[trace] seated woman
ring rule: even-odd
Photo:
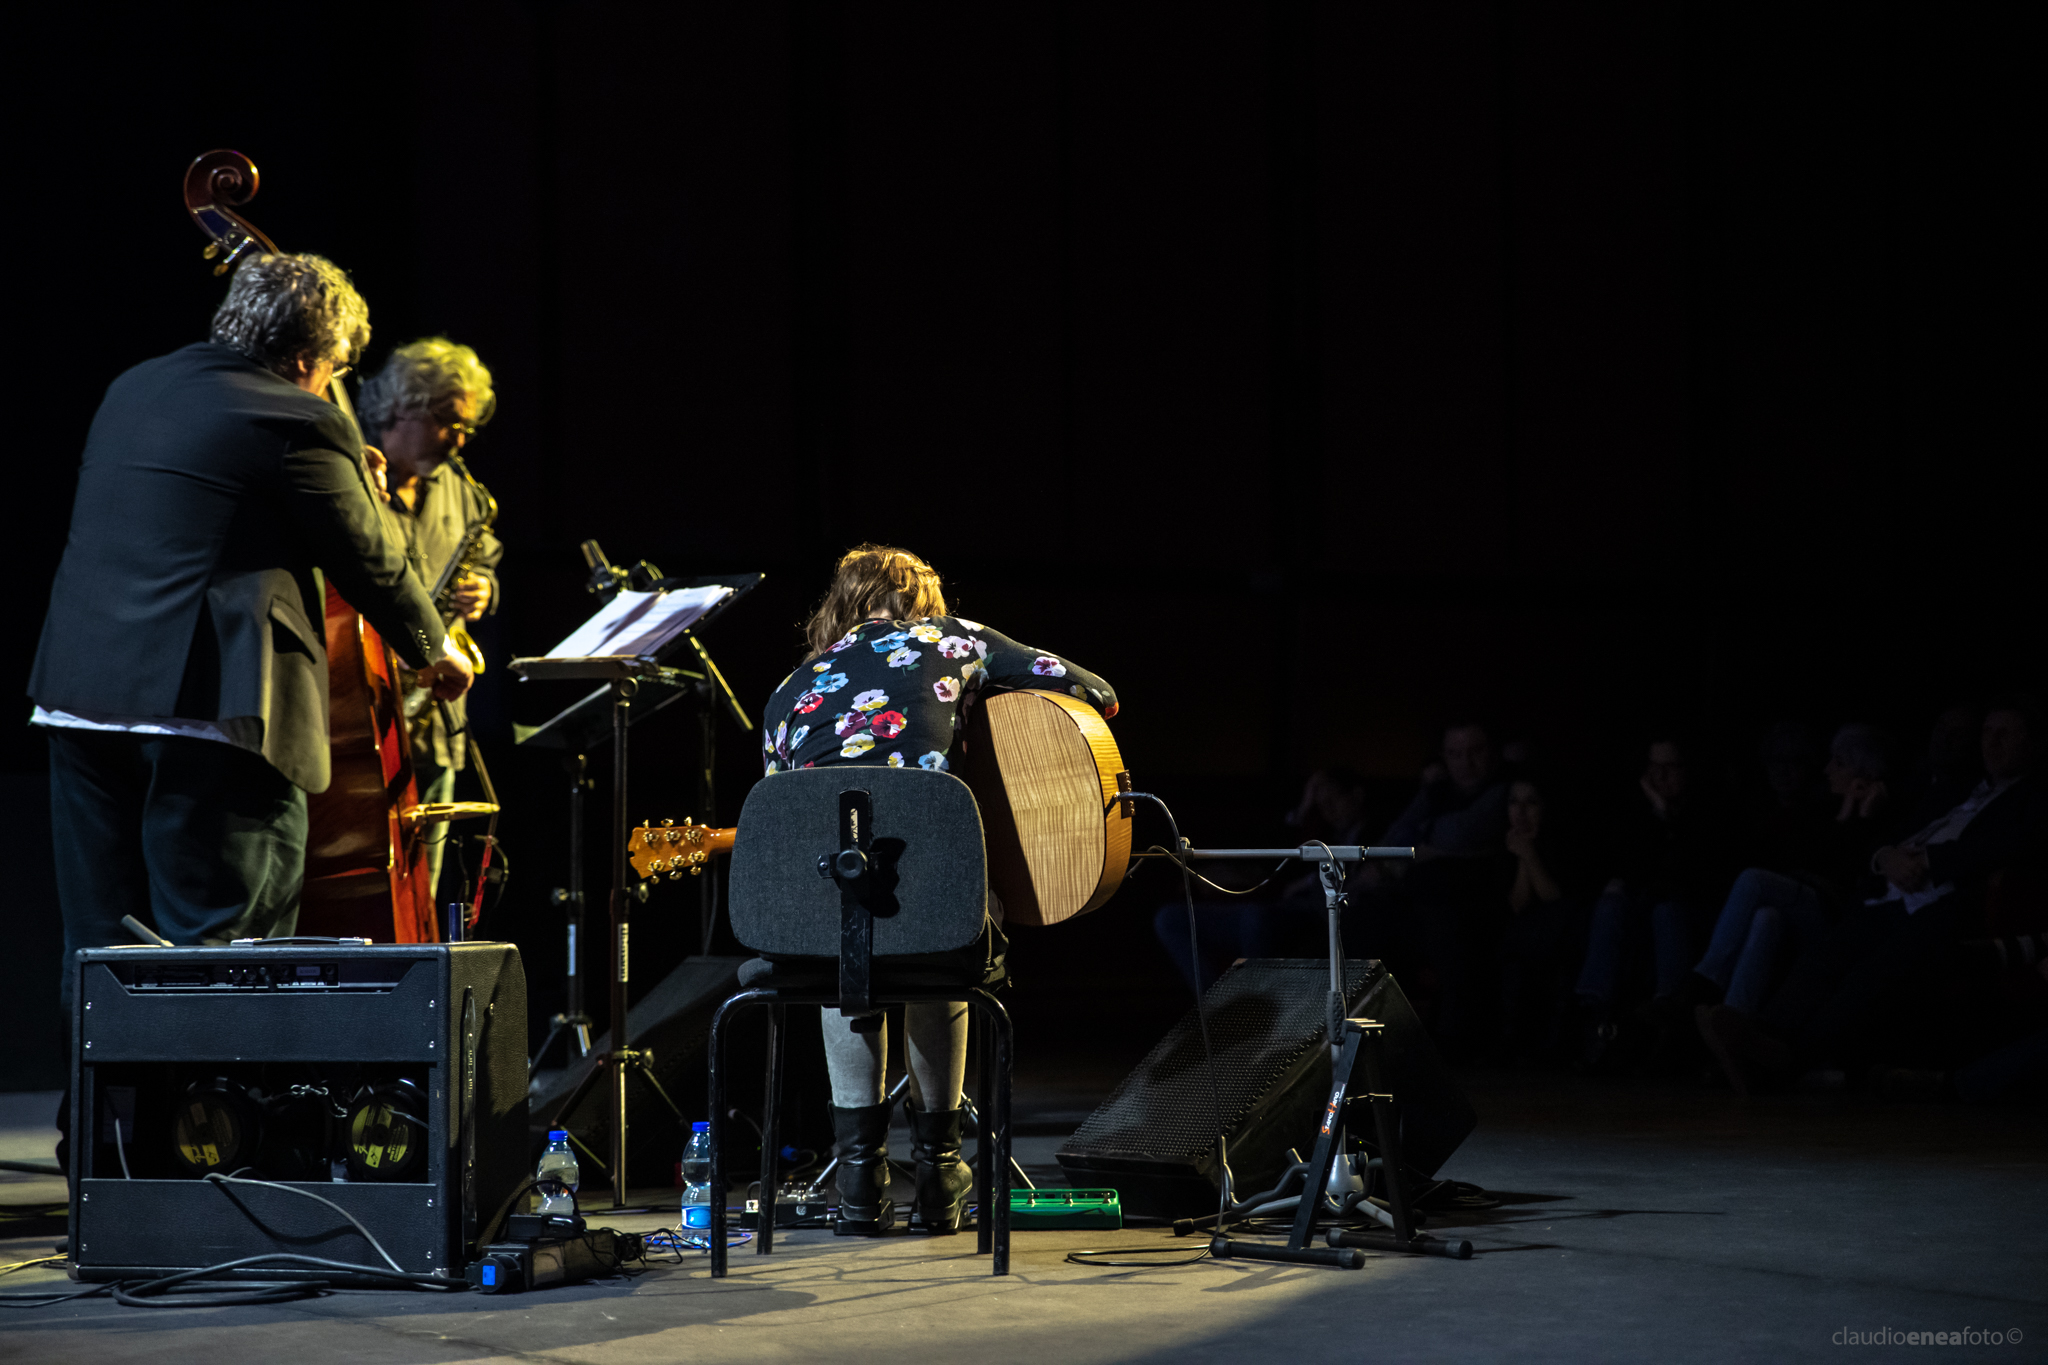
[[[1109,685],[1060,656],[1025,647],[977,622],[949,615],[939,575],[916,555],[895,547],[864,544],[842,556],[827,594],[805,627],[810,656],[783,681],[766,706],[763,723],[765,773],[838,763],[947,770],[966,707],[993,689],[1064,690],[1112,717],[1118,706]],[[838,1233],[873,1236],[893,1226],[886,1144],[890,1105],[884,1101],[887,1031],[880,1013],[852,1017],[828,1008],[821,1011],[837,1153]],[[960,1159],[962,1088],[966,1056],[967,1005],[954,1002],[918,1002],[905,1006],[917,1207],[926,1232],[956,1233],[972,1177]],[[962,962],[969,971],[996,975],[1008,943],[993,919]]]
[[[1573,841],[1559,838],[1559,815],[1547,793],[1548,784],[1526,775],[1513,781],[1508,789],[1506,849],[1516,862],[1505,900],[1508,917],[1499,939],[1501,1044],[1504,1057],[1517,1061],[1547,1058],[1561,1050],[1571,1001],[1572,971],[1581,955],[1589,910],[1584,866]]]

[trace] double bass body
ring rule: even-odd
[[[309,798],[306,864],[298,929],[300,933],[401,942],[434,942],[439,936],[432,886],[428,886],[426,828],[419,821],[419,801],[397,670],[380,635],[329,586],[326,593],[325,631],[330,673],[330,735],[332,778],[328,790]]]

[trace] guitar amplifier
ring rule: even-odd
[[[367,1228],[405,1271],[458,1276],[528,1177],[525,979],[516,947],[498,943],[352,945],[325,941],[273,940],[227,947],[91,949],[77,953],[71,1114],[73,1274],[84,1281],[149,1277],[282,1251],[382,1269],[384,1260],[336,1205]],[[347,1278],[342,1272],[278,1263],[237,1272],[250,1279]]]

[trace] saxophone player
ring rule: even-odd
[[[430,336],[397,348],[379,371],[364,382],[357,408],[370,445],[382,451],[386,522],[394,542],[402,547],[421,581],[432,588],[463,549],[472,529],[486,525],[496,512],[490,496],[470,474],[458,453],[495,412],[492,376],[471,347]],[[457,773],[466,766],[466,708],[460,699],[446,708],[428,707],[412,719],[411,732],[421,802],[452,801]],[[496,610],[500,597],[496,571],[504,546],[489,529],[481,530],[462,569],[439,599],[445,623],[473,622]],[[433,825],[429,853],[429,877],[438,888],[449,825]]]

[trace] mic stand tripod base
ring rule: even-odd
[[[1323,1266],[1345,1269],[1361,1269],[1366,1261],[1363,1252],[1349,1247],[1301,1248],[1238,1240],[1215,1235],[1210,1242],[1210,1254],[1217,1259],[1246,1259]]]
[[[1445,1240],[1421,1233],[1406,1241],[1391,1233],[1375,1233],[1346,1230],[1331,1230],[1326,1237],[1327,1245],[1334,1248],[1344,1247],[1437,1256],[1457,1260],[1469,1260],[1472,1255],[1472,1244],[1466,1239]]]

